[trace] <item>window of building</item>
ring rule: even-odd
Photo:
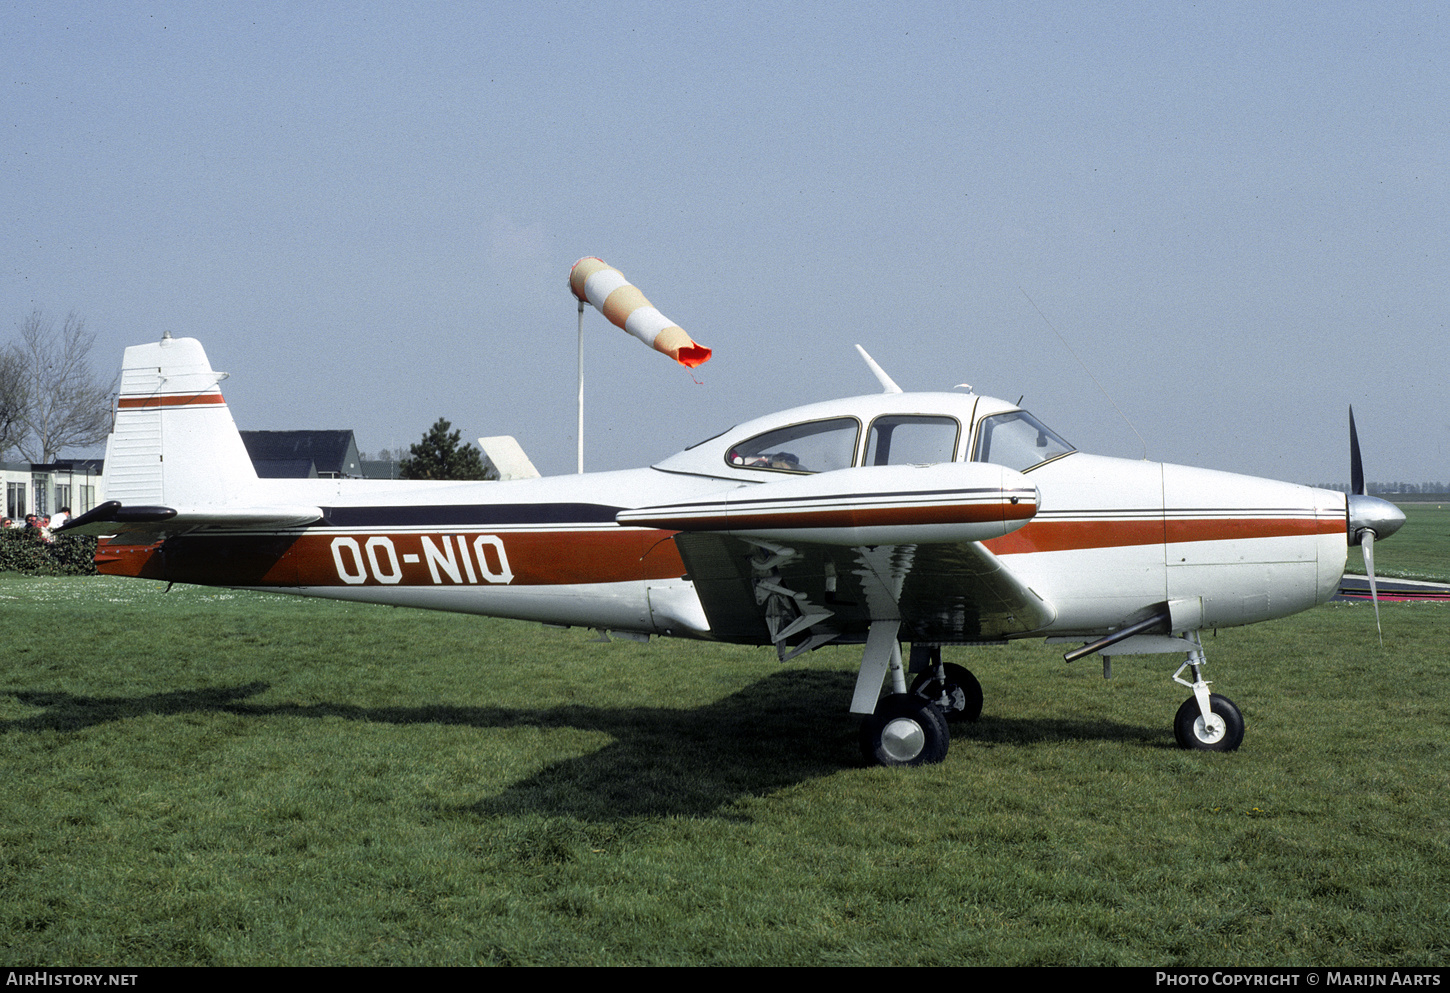
[[[7,482],[6,516],[16,520],[23,520],[28,512],[26,508],[26,484],[22,482]]]

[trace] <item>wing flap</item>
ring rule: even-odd
[[[917,546],[899,598],[902,616],[918,641],[954,641],[996,640],[1042,630],[1055,620],[1057,612],[1052,604],[1020,580],[998,557],[978,542]]]

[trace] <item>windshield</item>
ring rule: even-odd
[[[977,446],[972,460],[1003,465],[1018,471],[1023,471],[1076,450],[1025,410],[985,418],[981,421]]]

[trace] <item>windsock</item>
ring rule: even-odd
[[[694,342],[684,330],[672,322],[651,305],[639,289],[627,282],[621,273],[598,258],[586,257],[577,261],[571,269],[569,282],[571,290],[576,297],[591,304],[612,323],[683,365],[693,368],[707,361],[712,355],[711,349]]]

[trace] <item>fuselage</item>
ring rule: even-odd
[[[619,518],[645,508],[728,507],[747,497],[768,510],[773,501],[791,512],[746,525],[738,516],[710,526],[756,550],[822,539],[869,549],[976,541],[1047,606],[1028,627],[999,636],[1089,635],[1110,631],[1144,608],[1168,602],[1191,628],[1240,625],[1301,611],[1334,595],[1346,560],[1346,499],[1343,493],[1222,472],[1081,454],[1012,404],[974,394],[877,394],[810,405],[739,425],[649,468],[502,482],[433,483],[357,480],[241,480],[227,496],[230,505],[315,505],[322,519],[304,526],[175,535],[155,545],[104,544],[97,562],[105,573],[474,613],[650,634],[749,641],[754,635],[718,630],[674,539],[681,528],[642,525]],[[985,486],[971,464],[1006,467],[999,481]],[[982,631],[963,628],[955,638],[975,641]],[[821,591],[834,590],[834,577],[821,576]],[[950,625],[933,640],[954,641]],[[865,630],[855,621],[846,641]]]

